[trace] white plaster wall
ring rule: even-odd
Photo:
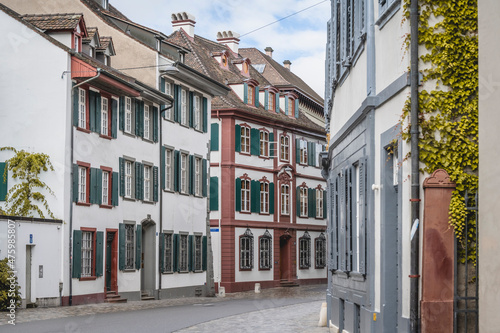
[[[253,180],[260,180],[265,176],[271,182],[273,182],[273,172],[266,172],[268,173],[263,172],[246,169],[240,168],[235,168],[235,177],[237,178],[241,177],[245,173]],[[257,213],[245,213],[235,212],[235,219],[238,220],[254,221],[257,220],[261,222],[272,222],[273,220],[274,214],[270,214],[266,215]],[[275,199],[278,192],[277,191],[276,183],[275,185]],[[278,212],[277,208],[278,208],[275,204],[275,213]],[[249,198],[252,199],[252,196]]]
[[[253,235],[253,269],[250,271],[240,271],[239,258],[240,249],[239,246],[239,236],[243,234],[246,230],[246,228],[235,228],[235,282],[256,281],[272,281],[273,279],[274,268],[267,270],[259,270],[259,237],[265,233],[266,229],[251,228],[251,231]],[[269,233],[274,236],[274,230],[269,228]],[[272,243],[272,248],[274,248],[275,239],[273,236]],[[274,264],[274,250],[272,259]]]
[[[304,230],[297,230],[295,241],[297,245],[296,247],[297,269],[297,279],[327,278],[327,268],[315,269],[315,238],[320,237],[318,236],[322,233],[313,231],[308,231],[311,238],[311,254],[310,259],[311,267],[308,269],[299,269],[299,238],[304,235]]]
[[[195,286],[204,285],[206,281],[206,272],[205,271],[201,272],[195,273],[192,272],[184,273],[162,274],[162,289],[176,288],[179,287]]]
[[[220,238],[222,226],[220,229],[219,227],[219,232],[211,232],[211,239],[213,258],[214,283],[221,282],[221,238]]]
[[[244,97],[244,85],[242,84],[231,84],[233,85],[229,85],[229,86],[238,97],[243,101]]]
[[[72,33],[70,32],[51,32],[53,33],[49,33],[49,35],[69,48],[72,48]]]

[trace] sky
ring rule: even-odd
[[[284,60],[292,61],[291,70],[302,79],[321,96],[324,97],[324,64],[326,43],[327,23],[330,17],[330,1],[326,0],[143,0],[139,2],[135,0],[110,0],[110,3],[131,20],[169,35],[173,30],[171,24],[171,13],[188,12],[196,17],[195,34],[211,40],[216,40],[217,32],[230,30],[241,34],[239,48],[254,47],[263,52],[265,48],[269,46],[273,48],[273,59],[282,65]],[[303,11],[252,33],[248,33],[299,11]],[[314,7],[303,10],[314,5]]]

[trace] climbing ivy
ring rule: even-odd
[[[420,160],[424,165],[423,172],[431,173],[438,169],[445,169],[457,187],[453,192],[449,209],[449,221],[462,245],[469,248],[467,259],[463,257],[462,261],[469,260],[475,262],[476,222],[474,218],[467,219],[465,196],[466,191],[471,195],[476,194],[478,187],[478,164],[479,160],[478,145],[478,25],[477,0],[419,0],[419,45],[424,47],[426,51],[422,53],[422,47],[419,48],[421,70],[425,84],[419,93],[419,122],[421,134],[419,140]],[[409,119],[410,103],[408,99],[403,110],[402,120]],[[405,0],[404,7],[406,20],[410,18],[410,0]],[[410,139],[409,124],[403,131],[403,136],[408,142]],[[465,244],[465,222],[469,220],[468,229],[468,244]],[[409,35],[404,42],[409,45]],[[431,90],[425,89],[434,86]]]
[[[50,194],[54,195],[53,191],[44,182],[40,180],[39,176],[42,171],[54,170],[48,155],[41,153],[30,153],[23,150],[19,151],[11,147],[2,147],[0,151],[12,151],[16,154],[5,162],[8,162],[3,175],[4,182],[6,180],[8,171],[12,171],[12,178],[21,181],[10,188],[7,194],[5,211],[0,208],[1,214],[29,217],[34,217],[34,213],[38,214],[40,218],[45,218],[43,211],[36,203],[40,203],[45,209],[50,217],[55,218],[48,205],[45,195],[40,192],[37,188],[45,190]]]

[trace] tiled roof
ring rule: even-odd
[[[29,22],[34,25],[38,28],[42,30],[71,30],[75,29],[82,18],[83,14],[79,13],[72,13],[68,14],[41,14],[23,15],[22,17],[25,21]]]
[[[82,40],[85,42],[89,42],[93,39],[95,34],[99,35],[98,34],[98,28],[96,27],[88,27],[86,28],[87,32],[87,37]]]
[[[240,48],[239,53],[244,57],[248,57],[251,61],[253,65],[262,64],[266,65],[262,73],[274,86],[295,86],[304,93],[309,96],[323,107],[324,100],[308,85],[299,77],[292,72],[291,70],[287,69],[267,55],[255,48]]]
[[[96,48],[100,50],[104,50],[110,45],[108,44],[112,43],[112,37],[106,36],[104,36],[99,38],[100,42],[100,46]]]
[[[243,59],[240,55],[234,54],[227,46],[204,38],[197,35],[192,39],[186,35],[184,31],[180,30],[173,32],[169,37],[169,41],[192,51],[186,55],[185,64],[208,76],[222,84],[241,84],[249,78],[243,75],[240,70],[233,62]],[[262,102],[259,107],[249,106],[242,101],[235,92],[231,90],[226,96],[213,97],[212,102],[212,109],[237,109],[243,114],[247,114],[252,117],[256,115],[275,123],[280,123],[295,128],[299,127],[311,130],[317,133],[324,133],[324,129],[313,122],[301,112],[298,119],[292,116],[285,115],[283,112],[266,111]],[[250,78],[258,82],[260,87],[265,87],[273,84],[269,81],[254,68],[250,65],[249,70]],[[228,69],[223,69],[212,55],[219,54],[226,51],[229,56]]]

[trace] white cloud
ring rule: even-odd
[[[252,1],[242,0],[217,0],[213,1],[199,0],[186,1],[176,0],[144,0],[139,7],[135,0],[110,0],[111,4],[131,19],[137,22],[168,34],[172,33],[171,20],[171,13],[188,12],[196,17],[195,34],[215,41],[217,31],[232,30],[242,35],[316,4],[322,0],[256,0]],[[286,60],[292,61],[292,71],[298,75],[319,94],[323,97],[324,83],[324,59],[326,39],[326,24],[330,17],[330,1],[325,1],[316,6],[252,33],[241,37],[240,47],[255,47],[262,51],[269,45],[274,49],[273,58],[280,63]]]

